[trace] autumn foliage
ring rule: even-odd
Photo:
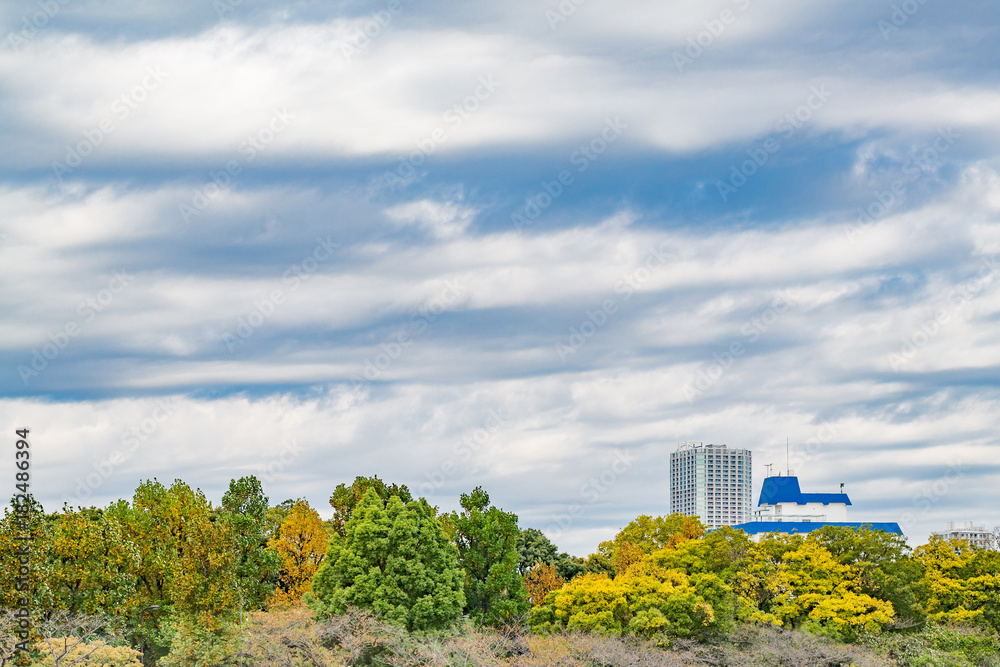
[[[331,499],[335,517],[325,523],[305,499],[270,504],[258,479],[246,477],[231,482],[219,505],[213,505],[202,492],[177,479],[168,486],[154,479],[142,482],[131,497],[102,508],[71,508],[48,514],[32,500],[21,522],[7,510],[0,524],[0,626],[14,628],[13,612],[23,595],[38,615],[32,642],[35,664],[64,664],[90,650],[101,665],[133,665],[141,649],[146,663],[169,667],[243,664],[315,664],[443,664],[464,659],[474,664],[632,664],[628,646],[642,646],[643,664],[659,664],[655,646],[679,642],[717,646],[746,634],[748,644],[783,642],[786,651],[836,656],[801,636],[868,644],[899,656],[900,664],[990,664],[1000,651],[992,637],[1000,628],[1000,552],[938,537],[911,551],[903,537],[874,530],[826,526],[805,535],[770,534],[754,543],[744,532],[726,527],[707,532],[696,518],[640,515],[586,558],[561,553],[540,530],[519,527],[517,514],[492,505],[481,487],[461,496],[461,511],[442,513],[401,486],[365,476],[337,486]],[[34,536],[28,592],[15,590],[19,536],[27,528]],[[0,641],[0,661],[11,656],[12,643]],[[254,633],[270,627],[281,637],[253,637]],[[886,629],[914,634],[911,644]],[[445,637],[420,643],[410,637]],[[53,639],[46,655],[40,639]],[[531,642],[520,637],[530,628]]]
[[[548,593],[559,589],[565,584],[565,580],[559,576],[555,567],[548,564],[539,562],[532,566],[524,576],[525,586],[527,590],[529,603],[533,607],[543,603]]]
[[[279,534],[268,542],[267,547],[277,553],[281,560],[281,567],[277,579],[277,586],[269,602],[269,606],[285,606],[302,598],[305,593],[311,590],[311,582],[322,561],[327,549],[328,539],[320,515],[304,500],[299,500],[292,508],[279,530]]]

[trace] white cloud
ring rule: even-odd
[[[392,220],[400,225],[414,224],[427,230],[434,238],[442,240],[449,240],[461,235],[475,218],[476,210],[470,207],[463,206],[455,202],[438,202],[428,199],[422,199],[417,201],[397,205],[386,210],[386,215]]]

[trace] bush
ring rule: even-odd
[[[56,655],[60,656],[60,664],[88,665],[110,667],[141,667],[141,653],[126,646],[110,646],[99,640],[90,642],[82,642],[75,636],[48,639],[35,642],[34,649],[45,656],[31,663],[31,667],[56,667]]]
[[[160,667],[234,667],[239,664],[238,660],[242,639],[240,628],[236,625],[226,625],[213,632],[193,624],[183,619],[174,625],[174,631],[168,654],[156,663]]]
[[[946,627],[931,625],[918,632],[895,633],[864,637],[864,643],[892,659],[899,665],[953,666],[1000,667],[1000,643],[995,636],[977,628],[961,627]]]

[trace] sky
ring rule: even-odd
[[[10,0],[0,8],[0,417],[11,494],[15,429],[31,428],[32,490],[48,511],[130,498],[141,479],[183,480],[217,503],[232,478],[257,474],[272,502],[303,497],[328,518],[333,488],[364,474],[403,484],[447,512],[476,485],[571,554],[586,555],[639,514],[669,514],[669,454],[687,440],[751,449],[755,504],[767,463],[799,476],[804,492],[847,491],[852,521],[896,521],[915,547],[952,520],[996,525],[1000,471],[1000,4],[988,1],[594,0],[467,2],[256,0]]]

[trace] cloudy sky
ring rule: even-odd
[[[847,490],[853,520],[898,521],[914,546],[951,520],[996,524],[1000,453],[1000,6],[996,2],[723,0],[421,2],[12,0],[0,6],[0,141],[0,423],[12,457],[15,427],[33,429],[33,489],[48,509],[128,498],[141,478],[182,479],[218,501],[231,478],[256,473],[273,502],[304,496],[326,516],[335,484],[371,474],[404,484],[446,510],[475,485],[570,552],[584,556],[637,515],[668,513],[668,455],[684,440],[752,449],[756,498],[767,462],[784,469],[787,437],[792,467],[807,491]]]

